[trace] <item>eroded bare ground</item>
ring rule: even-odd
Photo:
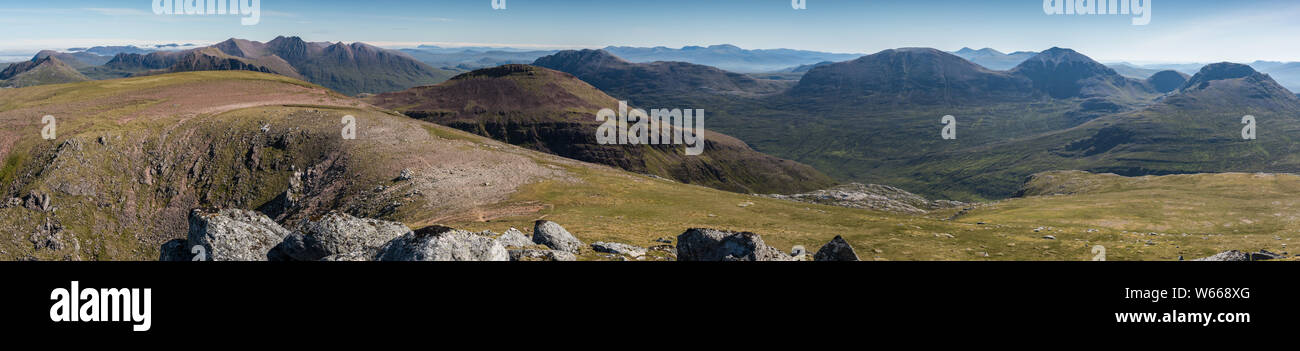
[[[317,87],[256,73],[226,72],[218,77],[199,72],[184,74],[12,90],[0,93],[0,123],[13,127],[0,131],[6,177],[3,199],[18,198],[17,203],[0,210],[0,259],[155,259],[161,242],[186,235],[188,210],[198,207],[260,208],[291,227],[297,220],[337,209],[359,215],[401,221],[417,227],[448,219],[481,218],[524,214],[544,208],[538,205],[497,206],[523,185],[546,179],[569,179],[559,166],[579,163],[526,150],[383,111]],[[58,137],[54,141],[40,139],[40,116],[58,117]],[[341,134],[343,115],[356,117],[356,139],[345,140]],[[50,208],[25,206],[23,198],[49,196]]]

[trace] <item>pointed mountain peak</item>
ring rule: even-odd
[[[294,42],[305,43],[304,40],[297,36],[278,36],[267,43],[282,42],[290,42],[290,43]]]
[[[1082,97],[1117,93],[1110,85],[1125,91],[1130,84],[1114,70],[1082,54],[1070,49],[1054,47],[1040,53],[1018,65],[1008,72],[1026,77],[1034,81],[1035,88],[1039,89],[1056,98]]]
[[[65,65],[67,64],[53,55],[49,55],[42,58],[36,61],[37,65],[46,64]]]
[[[35,62],[40,61],[46,58],[60,55],[63,53],[53,50],[41,50],[29,61]]]
[[[18,87],[84,81],[89,79],[53,55],[47,55],[43,57],[30,61],[11,64],[0,72],[0,80],[11,80],[3,83],[7,86]]]
[[[984,48],[976,50],[968,47],[964,47],[959,50],[954,52],[955,54],[962,55],[979,55],[998,56],[1002,56],[1007,55],[1002,52],[991,48]]]

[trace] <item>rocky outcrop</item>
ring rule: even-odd
[[[570,233],[557,223],[544,220],[539,220],[535,222],[534,234],[533,232],[533,243],[544,245],[552,249],[564,251],[575,254],[580,253],[585,244]]]
[[[858,261],[860,260],[856,253],[850,244],[838,235],[818,250],[814,257],[814,261]]]
[[[576,261],[577,259],[575,255],[571,253],[563,251],[555,250],[523,249],[509,250],[509,257],[511,261]]]
[[[629,256],[634,258],[644,256],[648,251],[644,248],[621,243],[609,242],[596,242],[591,245],[593,250],[597,252]]]
[[[206,260],[217,261],[268,261],[268,253],[292,233],[261,213],[251,211],[234,209],[214,210],[195,209],[190,213],[189,220],[188,244],[187,251],[193,252],[193,247],[197,246],[202,247],[198,254]]]
[[[501,245],[508,248],[511,247],[526,247],[534,244],[531,239],[524,235],[522,232],[515,228],[510,228],[497,238]]]
[[[47,194],[36,191],[32,191],[22,199],[23,207],[31,210],[44,211],[51,211],[53,208],[51,202],[51,197]]]
[[[923,197],[895,187],[873,184],[851,183],[828,189],[799,194],[787,195],[761,195],[766,197],[842,207],[857,208],[900,213],[915,214],[924,214],[931,210],[951,208],[965,206],[966,204],[959,202],[944,200],[929,201]]]
[[[377,260],[384,261],[509,261],[511,257],[504,247],[497,240],[461,230],[438,226],[433,226],[409,233],[387,243],[380,251]]]
[[[409,228],[402,223],[359,218],[336,212],[332,212],[316,220],[303,220],[298,233],[292,234],[276,247],[271,254],[273,260],[317,261],[331,256],[335,260],[373,260],[381,248],[394,239],[412,232]]]
[[[1192,260],[1196,261],[1235,262],[1256,261],[1269,260],[1285,258],[1284,256],[1264,250],[1257,252],[1244,252],[1236,250],[1230,250],[1208,257]]]
[[[33,250],[42,250],[59,251],[72,246],[76,246],[79,251],[79,245],[70,245],[66,242],[71,241],[75,243],[75,236],[65,234],[64,227],[60,224],[47,218],[44,224],[38,226],[28,239],[33,245]]]
[[[766,245],[758,234],[746,232],[734,232],[697,228],[692,228],[678,236],[677,257],[678,261],[791,261],[792,257],[777,249]]]

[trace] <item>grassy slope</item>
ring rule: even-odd
[[[257,208],[281,191],[291,165],[303,170],[332,155],[344,155],[336,196],[321,197],[334,206],[356,214],[402,221],[415,228],[436,223],[475,230],[530,229],[533,220],[543,218],[560,222],[585,241],[612,240],[647,246],[656,238],[676,235],[693,226],[758,232],[779,249],[801,244],[814,250],[835,235],[845,236],[863,257],[890,260],[1087,260],[1092,245],[1106,245],[1110,259],[1174,259],[1179,253],[1192,258],[1228,249],[1282,249],[1277,246],[1295,236],[1292,199],[1300,190],[1300,178],[1293,176],[1213,175],[1130,179],[1080,174],[1071,176],[1101,184],[1102,190],[1068,196],[1033,197],[983,205],[950,222],[955,210],[910,216],[762,198],[665,181],[522,149],[456,130],[378,111],[314,86],[278,76],[245,72],[195,72],[0,91],[0,121],[10,126],[0,139],[19,141],[0,145],[5,161],[14,160],[5,183],[9,197],[34,189],[50,193],[58,210],[52,213],[15,208],[0,209],[0,258],[154,260],[160,243],[184,235],[185,213],[196,206]],[[300,103],[235,108],[218,113],[193,115],[184,109],[210,100],[164,96],[154,100],[121,99],[136,91],[165,92],[180,88],[230,91],[234,83],[253,97],[292,90]],[[35,251],[27,239],[36,226],[48,218],[59,222],[78,238],[79,250]],[[80,116],[60,120],[60,139],[54,142],[39,141],[39,125],[22,120],[23,111],[60,108]],[[355,114],[364,124],[358,144],[331,143],[340,114]],[[404,167],[416,168],[417,178],[435,174],[449,175],[426,183],[397,183],[391,179]],[[524,178],[505,178],[489,186],[477,184],[494,172],[543,174]],[[286,134],[300,136],[281,148],[268,142]],[[514,187],[499,197],[476,195],[503,187]],[[1040,181],[1030,189],[1056,189],[1059,182]],[[251,148],[256,148],[259,167],[247,166]],[[149,183],[141,176],[150,169],[158,170]],[[273,126],[268,134],[257,130],[264,123]],[[1153,236],[1123,231],[1168,233]],[[108,137],[106,146],[96,142],[100,136]],[[1058,240],[1041,239],[1044,234],[1056,235]],[[1054,227],[1036,233],[1037,226]]]
[[[707,107],[710,127],[744,140],[758,151],[808,164],[839,180],[893,185],[934,198],[970,201],[1008,197],[1018,189],[1024,177],[1033,173],[1070,167],[1029,169],[990,175],[985,172],[968,173],[962,171],[1006,164],[1006,157],[1043,150],[1040,146],[1017,142],[1055,131],[1069,129],[1100,115],[1098,111],[1086,111],[1079,100],[1049,100],[957,106],[864,106],[815,102],[778,97],[761,100],[715,97],[690,101],[654,99],[656,103]],[[957,140],[942,140],[940,133],[943,126],[940,121],[947,114],[957,118]],[[979,160],[968,155],[989,155]],[[996,146],[995,153],[986,152],[990,146]]]

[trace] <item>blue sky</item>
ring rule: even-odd
[[[807,10],[793,10],[789,0],[650,0],[646,1],[574,0],[506,0],[506,10],[492,10],[491,0],[432,0],[410,1],[380,0],[261,0],[261,21],[255,26],[241,26],[238,15],[184,16],[154,15],[149,0],[0,0],[0,54],[99,45],[183,43],[209,44],[232,37],[266,41],[278,35],[298,35],[310,41],[359,41],[390,47],[430,44],[446,46],[478,45],[553,48],[600,47],[611,45],[679,47],[728,43],[747,48],[787,48],[868,54],[888,48],[916,46],[953,50],[963,47],[991,47],[1004,51],[1039,51],[1053,46],[1070,47],[1103,61],[1167,62],[1249,61],[1258,59],[1300,61],[1300,2],[1289,0],[1153,0],[1152,22],[1144,26],[1132,26],[1131,15],[1045,15],[1042,0],[897,0],[807,0]]]

